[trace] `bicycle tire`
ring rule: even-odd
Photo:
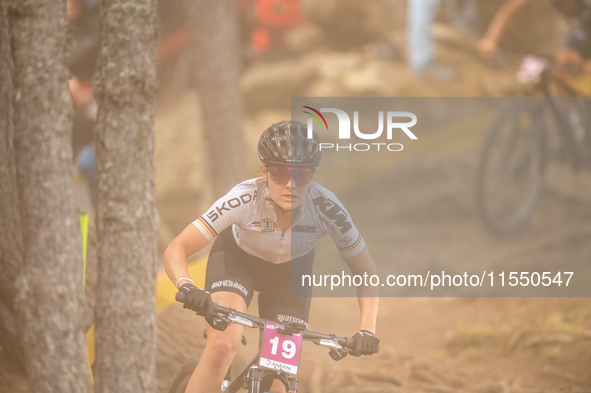
[[[498,237],[504,237],[514,234],[525,227],[540,197],[544,185],[547,160],[546,143],[546,134],[544,120],[545,101],[525,99],[516,104],[506,108],[499,116],[490,129],[484,143],[481,154],[478,172],[477,189],[478,210],[482,220],[489,231]],[[494,204],[503,204],[502,200],[510,198],[510,194],[515,193],[516,179],[527,171],[531,172],[523,196],[516,198],[515,207],[498,207]],[[492,188],[502,188],[499,190],[491,190],[489,183],[493,182],[492,176],[507,177],[503,180],[495,179]],[[494,162],[500,154],[500,159],[498,163]],[[492,170],[497,170],[498,174],[491,174]],[[500,151],[496,151],[500,144]],[[537,158],[537,162],[532,161]]]
[[[168,389],[168,393],[185,393],[188,383],[193,373],[199,362],[200,358],[192,358],[184,363],[176,374]]]

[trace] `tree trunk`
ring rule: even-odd
[[[241,92],[239,83],[240,67],[237,8],[235,0],[188,0],[187,5],[190,12],[191,29],[196,87],[199,93],[202,107],[202,123],[205,139],[205,148],[201,151],[206,157],[208,175],[213,186],[214,195],[218,197],[226,193],[236,184],[244,180],[245,175],[243,150],[244,146],[241,107]]]
[[[16,160],[13,139],[14,135],[11,98],[12,94],[12,64],[9,25],[6,0],[0,0],[0,186],[0,230],[0,345],[13,364],[24,371],[25,367],[24,351],[20,334],[22,328],[14,306],[16,294],[15,282],[19,268],[22,264],[22,238],[16,181]]]
[[[31,392],[68,392],[77,393],[90,391],[89,376],[82,323],[82,262],[80,228],[74,195],[74,182],[71,145],[71,102],[68,89],[68,40],[65,2],[37,0],[10,0],[8,4],[13,60],[15,150],[16,154],[17,186],[21,218],[24,263],[19,269],[17,303],[25,323],[24,336],[25,352]]]
[[[95,317],[96,323],[96,353],[95,372],[96,392],[152,392],[156,390],[155,372],[156,350],[155,317],[155,285],[157,250],[157,215],[155,205],[154,168],[154,139],[153,135],[155,87],[156,0],[103,0],[101,7],[101,50],[95,83],[95,95],[98,105],[96,148],[99,178],[98,189],[97,224],[99,268]]]

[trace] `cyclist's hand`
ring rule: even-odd
[[[490,61],[493,60],[494,57],[497,52],[497,45],[495,41],[493,40],[487,39],[483,39],[478,42],[478,50],[483,59]]]
[[[355,342],[355,346],[353,355],[357,357],[361,355],[370,355],[378,352],[380,340],[372,333],[366,330],[361,330],[354,335],[353,338]]]
[[[213,302],[210,293],[206,291],[196,287],[192,284],[186,283],[179,288],[179,291],[183,292],[185,296],[184,308],[193,310],[198,314],[204,316],[206,319],[211,317],[213,313]]]

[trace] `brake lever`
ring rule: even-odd
[[[329,352],[330,357],[335,361],[337,361],[341,360],[346,357],[348,353],[346,352],[339,352],[332,349]]]
[[[230,322],[225,320],[226,319],[218,314],[213,314],[210,318],[206,318],[207,323],[214,329],[220,331],[225,331],[228,326],[229,326]]]

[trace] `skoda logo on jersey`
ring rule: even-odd
[[[402,111],[387,111],[385,117],[383,111],[378,111],[378,127],[377,131],[368,133],[360,131],[359,124],[359,111],[353,111],[353,130],[356,137],[365,140],[374,140],[380,138],[384,132],[385,127],[387,141],[391,141],[395,132],[402,131],[406,136],[412,140],[418,139],[410,129],[417,124],[417,117],[414,113]],[[310,111],[302,111],[312,117],[307,120],[307,138],[313,138],[314,119],[322,130],[329,130],[328,123],[322,113],[334,113],[337,117],[339,126],[338,130],[339,140],[344,141],[351,139],[351,120],[348,114],[343,110],[336,108],[321,108],[320,110],[307,106],[302,106]],[[344,150],[353,151],[367,151],[371,150],[384,151],[399,151],[403,150],[403,145],[399,143],[378,143],[374,142],[372,143],[338,144],[328,143],[320,143],[320,150],[335,149],[338,151]]]

